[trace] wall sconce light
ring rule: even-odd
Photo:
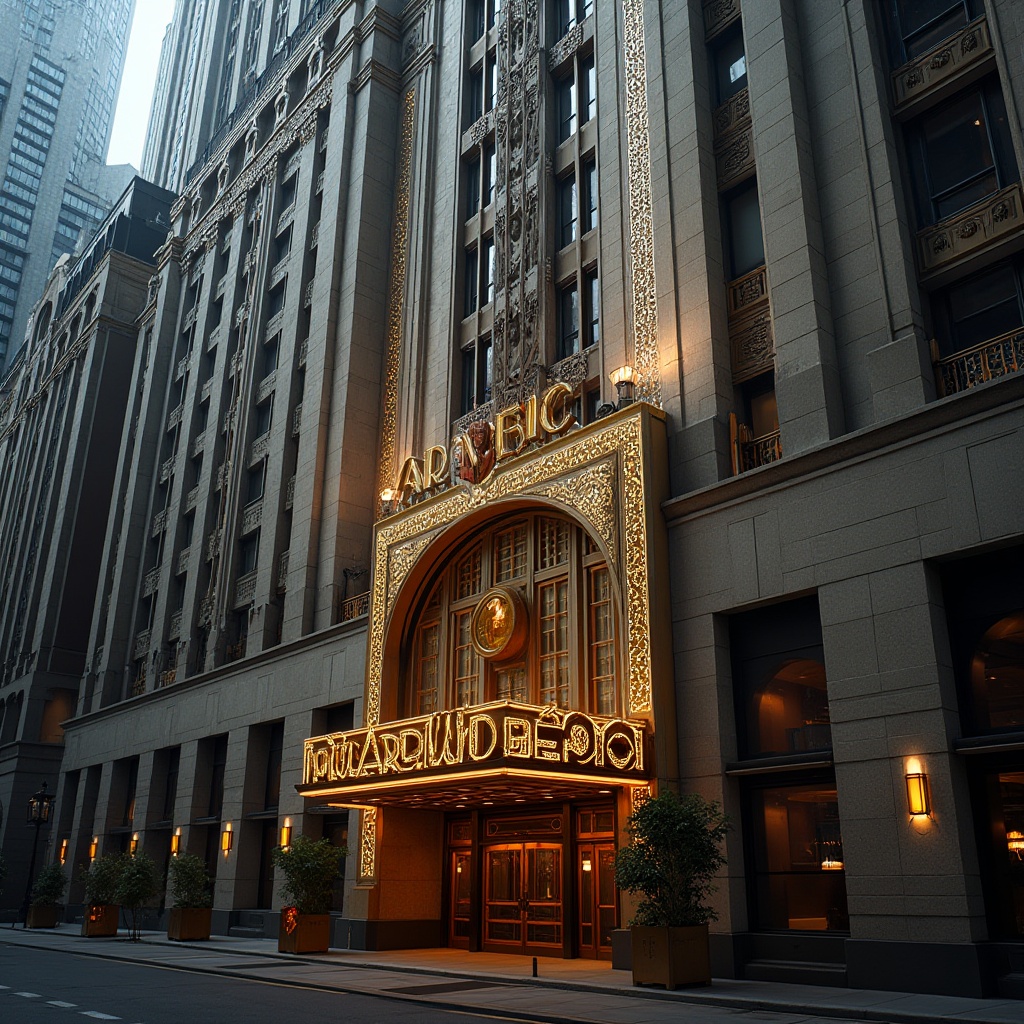
[[[178,856],[180,851],[181,835],[181,828],[177,827],[171,837],[170,850],[172,856]]]
[[[231,822],[225,823],[221,838],[221,849],[225,855],[229,853],[233,846],[233,827]]]
[[[131,838],[129,846],[129,852],[131,856],[135,855],[138,849],[139,841],[139,832],[134,832]]]
[[[69,841],[66,837],[61,840],[59,851],[59,861],[62,866],[65,864],[66,860]]]
[[[280,847],[284,850],[288,850],[291,844],[292,825],[290,817],[286,817],[280,830],[279,843]]]
[[[1008,851],[1015,854],[1018,860],[1024,859],[1024,833],[1017,830],[1013,830],[1006,833]]]
[[[585,855],[582,860],[582,871],[589,874],[592,870],[592,861],[590,856]]]
[[[89,858],[91,863],[96,858],[98,850],[98,836],[94,835],[89,843],[88,852]]]
[[[392,514],[395,505],[396,493],[393,489],[388,488],[381,491],[380,496],[381,510],[382,516],[388,516]]]
[[[463,865],[461,860],[459,860],[456,865],[456,873],[460,875],[463,873]]]
[[[632,366],[624,365],[609,374],[609,379],[616,389],[617,404],[620,409],[632,404],[634,400],[634,388],[635,372]]]
[[[920,763],[916,758],[912,758],[907,761],[905,777],[909,812],[912,817],[931,815],[928,795],[928,786],[927,775],[922,771]]]

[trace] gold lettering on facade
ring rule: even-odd
[[[423,485],[425,489],[441,486],[447,482],[449,470],[449,458],[447,450],[442,446],[432,446],[424,453],[424,468]]]
[[[576,418],[572,411],[571,402],[573,391],[567,384],[557,383],[545,392],[542,399],[540,409],[540,427],[545,433],[556,436],[563,433],[576,423]],[[555,412],[561,407],[560,416]]]
[[[411,456],[404,463],[398,484],[399,500],[404,501],[407,497],[407,491],[416,494],[422,493],[424,489],[423,469],[421,461]]]

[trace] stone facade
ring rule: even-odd
[[[715,973],[927,991],[1019,993],[1020,927],[998,907],[1012,904],[1015,762],[1024,746],[1009,682],[997,725],[986,725],[963,653],[972,585],[984,581],[1012,681],[1024,499],[1022,308],[976,328],[965,309],[977,275],[1020,282],[1024,234],[1015,227],[1020,162],[1018,19],[1010,2],[965,7],[955,70],[945,74],[947,37],[925,45],[880,2],[680,4],[503,2],[324,3],[276,52],[263,40],[252,98],[224,79],[236,113],[219,121],[189,110],[185,94],[200,80],[165,81],[161,101],[200,142],[168,164],[169,113],[153,123],[147,166],[181,193],[140,324],[77,716],[68,723],[50,855],[66,837],[72,864],[140,833],[143,848],[166,861],[172,833],[215,866],[218,929],[275,934],[280,897],[268,857],[281,823],[349,845],[345,885],[336,902],[335,943],[372,946],[454,940],[443,865],[456,806],[383,805],[353,813],[323,797],[300,798],[302,741],[408,716],[416,596],[389,593],[385,578],[425,586],[485,528],[530,503],[583,524],[601,489],[536,488],[537,466],[574,446],[540,439],[477,480],[465,437],[476,422],[504,423],[499,414],[566,382],[597,480],[604,417],[628,404],[630,384],[611,385],[610,372],[631,365],[636,396],[667,433],[637,467],[644,505],[664,510],[664,531],[591,533],[585,559],[644,549],[650,595],[652,703],[641,707],[659,752],[649,782],[720,799],[735,823],[711,929]],[[990,192],[954,203],[930,181],[935,114],[975,101],[1006,144],[994,150]],[[615,612],[625,637],[639,620],[624,556]],[[906,777],[926,776],[929,814],[909,814]],[[251,6],[224,1],[203,16],[246,26]],[[632,665],[618,653],[620,712],[633,708]],[[182,40],[202,4],[182,4],[170,38]],[[617,843],[632,797],[624,786],[612,798]],[[464,515],[441,522],[453,488],[465,489]],[[458,451],[456,474],[438,473],[434,448]],[[217,837],[230,821],[236,845],[222,856]]]

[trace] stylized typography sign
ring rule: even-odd
[[[441,776],[455,770],[486,770],[492,768],[541,770],[554,773],[599,775],[625,782],[645,777],[644,724],[550,707],[539,707],[511,702],[498,703],[454,710],[353,731],[306,739],[304,751],[303,785],[359,783],[362,787],[375,778],[434,775]]]

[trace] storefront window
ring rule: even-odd
[[[755,849],[752,909],[757,929],[764,930],[845,931],[849,929],[842,841],[835,783],[811,784],[750,789],[750,803]]]
[[[806,658],[792,658],[784,661],[759,684],[755,683],[748,692],[746,701],[747,715],[747,756],[798,753],[831,749],[832,744],[824,665],[820,661]]]

